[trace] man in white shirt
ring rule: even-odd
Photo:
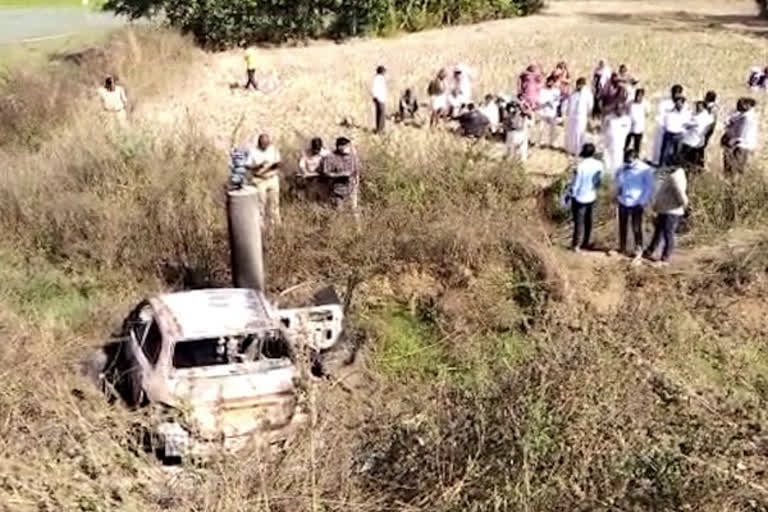
[[[647,105],[644,99],[645,90],[640,88],[635,91],[633,99],[629,106],[630,124],[630,131],[626,139],[624,150],[632,148],[639,156],[641,151],[643,136],[645,129],[645,121]]]
[[[704,146],[706,133],[714,121],[713,117],[707,110],[703,101],[697,101],[695,105],[695,111],[689,122],[685,126],[685,131],[682,140],[681,156],[685,164],[693,166],[699,165],[699,156],[701,148]]]
[[[757,149],[758,124],[754,109],[756,102],[751,98],[744,97],[737,101],[737,111],[729,117],[722,140],[724,164],[724,173],[730,178],[735,174],[743,174],[747,164],[750,154]]]
[[[102,103],[103,110],[113,116],[120,124],[124,124],[127,120],[128,100],[124,88],[116,84],[116,80],[112,76],[108,76],[105,80],[105,85],[98,90]]]
[[[549,147],[553,149],[555,141],[558,115],[557,114],[560,101],[560,90],[556,85],[555,77],[551,76],[546,79],[545,86],[539,93],[538,104],[538,115],[543,122],[540,126],[538,137],[538,142],[539,146],[544,147],[543,138],[544,140],[544,130],[548,130],[548,137]]]
[[[595,157],[596,147],[590,143],[585,143],[580,153],[581,160],[575,167],[572,178],[567,190],[566,201],[570,203],[574,225],[571,246],[572,251],[578,252],[582,249],[589,249],[592,226],[593,211],[603,176],[604,169],[603,164]]]
[[[453,88],[457,93],[458,98],[463,105],[467,105],[472,102],[472,88],[470,75],[468,66],[463,65],[458,65],[454,71],[454,84]]]
[[[691,117],[689,110],[685,106],[685,97],[679,96],[674,99],[674,108],[664,115],[663,127],[664,133],[661,146],[661,152],[660,165],[667,165],[668,161],[679,154],[683,136],[685,132],[686,126],[689,122]]]
[[[500,113],[499,106],[495,100],[494,96],[490,94],[486,94],[483,105],[482,105],[479,110],[489,121],[489,128],[492,133],[496,133],[499,129],[500,117]]]
[[[267,221],[271,224],[280,224],[279,200],[280,188],[279,170],[281,163],[281,157],[279,151],[275,145],[271,143],[269,136],[265,134],[260,134],[256,142],[249,147],[245,166],[250,172],[252,185],[257,188],[262,219]]]
[[[674,109],[675,98],[683,95],[683,88],[681,84],[677,84],[672,86],[669,96],[659,101],[656,118],[657,125],[653,140],[650,161],[658,166],[662,165],[661,148],[664,137],[664,121],[667,113]]]
[[[386,69],[382,66],[378,66],[373,81],[371,93],[372,95],[375,111],[375,133],[380,133],[384,132],[386,113],[386,106],[388,95],[387,85],[385,77],[386,73]]]

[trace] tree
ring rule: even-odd
[[[191,33],[202,46],[209,48],[222,48],[246,45],[262,41],[281,42],[329,36],[342,37],[397,31],[412,31],[448,24],[472,22],[529,14],[542,7],[543,0],[107,0],[105,8],[133,19],[163,15],[168,23],[186,33]]]

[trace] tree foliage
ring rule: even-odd
[[[339,38],[367,34],[384,34],[399,31],[416,31],[431,27],[482,21],[530,14],[541,7],[544,0],[107,0],[105,8],[135,19],[145,17],[163,16],[169,24],[193,35],[202,46],[213,48],[240,46],[257,42],[281,42],[328,36]]]

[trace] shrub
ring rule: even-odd
[[[211,48],[220,48],[245,45],[262,41],[281,42],[326,36],[345,37],[371,33],[380,34],[395,31],[415,31],[438,26],[481,21],[530,14],[542,6],[544,0],[421,0],[417,1],[393,0],[282,0],[270,2],[255,0],[109,0],[104,7],[133,18],[149,17],[162,13],[170,24],[194,35],[201,45]]]

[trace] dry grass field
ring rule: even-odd
[[[548,67],[565,58],[575,75],[588,75],[598,58],[629,65],[655,100],[674,82],[685,84],[689,98],[716,89],[726,111],[741,94],[747,68],[768,61],[765,26],[757,21],[751,1],[556,1],[536,16],[390,38],[261,50],[264,74],[278,77],[275,92],[247,94],[228,85],[243,78],[241,53],[204,54],[177,35],[145,29],[118,33],[80,66],[64,63],[9,73],[0,103],[0,232],[0,383],[0,511],[528,511],[768,511],[768,366],[766,309],[768,292],[767,181],[763,148],[749,174],[733,186],[720,178],[719,149],[711,148],[709,170],[691,183],[692,207],[676,262],[668,268],[632,267],[622,256],[574,255],[564,249],[569,224],[551,215],[546,185],[561,176],[568,162],[558,151],[536,151],[524,169],[495,158],[491,144],[472,146],[446,132],[395,126],[383,137],[374,137],[365,128],[340,128],[343,117],[365,127],[372,123],[367,87],[377,64],[388,66],[392,95],[408,85],[421,92],[435,69],[464,61],[475,71],[475,93],[513,91],[515,77],[530,60]],[[365,341],[356,363],[335,378],[309,382],[318,420],[304,433],[268,453],[257,449],[165,469],[139,448],[135,434],[152,411],[131,412],[107,402],[72,370],[88,349],[101,342],[141,297],[166,289],[229,283],[223,193],[229,143],[262,131],[273,134],[287,155],[295,155],[311,136],[351,135],[364,158],[362,235],[344,215],[287,199],[282,206],[284,226],[270,233],[266,244],[271,293],[314,279],[343,285],[352,274],[362,278],[348,318]],[[120,133],[104,127],[92,102],[103,71],[118,73],[136,104],[131,127]],[[607,244],[615,242],[613,213],[604,197],[597,236]],[[766,133],[764,97],[758,97],[762,131]]]

